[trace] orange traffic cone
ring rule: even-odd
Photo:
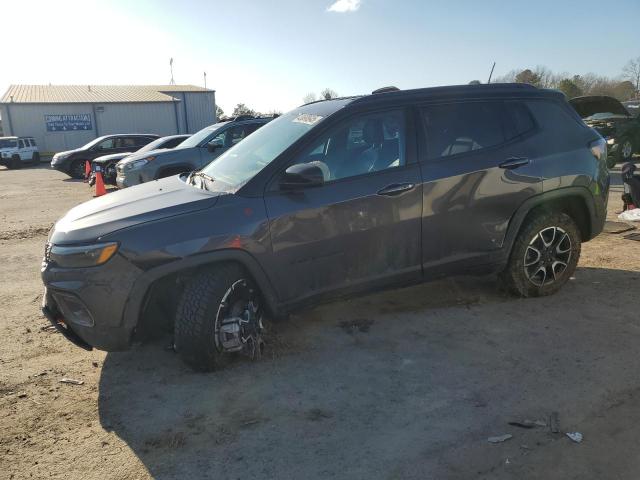
[[[91,165],[89,161],[87,160],[85,163],[85,172],[84,181],[85,183],[88,182],[91,172]]]
[[[100,166],[96,166],[95,171],[95,184],[96,186],[95,193],[94,197],[98,197],[103,195],[107,193],[105,187],[103,180],[101,171]]]

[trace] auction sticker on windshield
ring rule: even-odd
[[[301,114],[296,117],[293,121],[293,122],[306,124],[308,125],[312,125],[316,123],[324,117],[318,115],[310,114],[304,113],[306,114]]]

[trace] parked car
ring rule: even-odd
[[[173,135],[159,138],[147,144],[134,152],[119,153],[98,157],[91,162],[92,172],[90,182],[91,186],[94,182],[95,176],[95,167],[99,165],[103,176],[104,183],[116,185],[116,164],[121,160],[126,159],[133,155],[140,156],[140,155],[147,156],[149,152],[160,153],[159,151],[173,149],[183,141],[191,136],[183,134],[181,135]]]
[[[607,141],[608,147],[608,167],[613,168],[618,162],[627,162],[631,160],[633,153],[640,150],[640,117],[634,116],[615,98],[607,96],[585,96],[571,99],[570,103],[584,120],[586,124],[598,131]]]
[[[15,169],[20,168],[24,165],[29,164],[37,164],[40,160],[39,152],[35,140],[31,137],[18,137],[12,136],[10,137],[0,137],[0,165],[3,165],[10,169]]]
[[[640,115],[640,100],[635,100],[631,101],[623,102],[624,107],[628,110],[631,115],[635,117],[639,117]]]
[[[57,222],[48,240],[42,270],[45,288],[43,313],[67,338],[86,349],[123,350],[140,332],[162,328],[162,314],[173,330],[176,351],[195,369],[208,370],[224,364],[231,352],[257,356],[261,350],[262,314],[278,317],[300,307],[333,298],[419,282],[448,275],[498,272],[501,284],[519,296],[538,296],[556,293],[574,273],[583,243],[598,235],[605,221],[609,184],[606,141],[583,122],[559,92],[518,84],[443,87],[381,93],[309,103],[277,118],[197,172],[175,176],[113,193],[77,206]]]
[[[151,142],[159,138],[159,135],[149,134],[115,134],[113,135],[106,135],[95,139],[83,146],[73,150],[56,153],[51,160],[51,167],[65,173],[73,178],[80,179],[85,177],[85,163],[103,155],[122,153],[134,151]]]
[[[119,189],[201,168],[216,158],[228,149],[270,121],[272,117],[262,118],[257,118],[250,116],[241,116],[229,121],[220,122],[200,130],[171,151],[132,156],[118,163],[116,183]]]

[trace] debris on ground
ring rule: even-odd
[[[22,392],[17,395],[18,398],[25,398],[27,397],[27,393],[26,392]]]
[[[535,420],[525,419],[520,421],[512,421],[508,422],[509,425],[527,429],[531,429],[537,427],[546,427],[548,422],[541,420]]]
[[[581,443],[583,439],[583,435],[579,432],[567,432],[566,435],[569,438],[574,442],[577,443]]]
[[[84,383],[84,381],[65,377],[66,378],[63,378],[58,382],[63,383],[75,385],[83,385]]]
[[[495,444],[504,442],[514,437],[510,434],[504,434],[504,435],[488,437],[487,440],[490,444],[491,443]]]
[[[550,416],[549,423],[549,425],[551,433],[559,433],[560,431],[559,414],[558,412],[552,412]]]
[[[99,365],[97,361],[93,361],[92,364],[93,367],[97,368]]]
[[[342,321],[338,324],[346,333],[353,334],[357,330],[364,333],[368,332],[370,330],[370,326],[374,323],[373,320],[368,319],[364,318]]]

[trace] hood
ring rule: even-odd
[[[598,113],[610,113],[616,115],[630,116],[628,112],[618,100],[612,97],[606,96],[586,96],[571,99],[569,102],[574,108],[580,116],[582,118],[587,118]]]
[[[136,153],[130,154],[127,158],[122,160],[120,163],[122,165],[139,159],[143,159],[148,157],[153,156],[164,158],[168,158],[167,155],[173,155],[169,158],[191,158],[193,154],[193,148],[179,150],[177,149],[171,149],[161,148],[163,149],[158,149],[140,153]],[[180,154],[181,151],[184,154]]]
[[[107,194],[79,205],[70,210],[55,225],[49,241],[56,244],[83,243],[94,242],[104,235],[126,228],[172,216],[184,214],[212,207],[216,202],[220,193],[205,191],[186,184],[179,176],[175,176],[146,183]]]
[[[58,152],[55,154],[54,153],[54,157],[59,156],[66,156],[74,153],[80,150],[81,149],[75,149],[71,150]]]
[[[101,156],[96,158],[97,159],[92,160],[92,163],[109,163],[118,161],[130,155],[131,155],[132,152],[126,152],[122,153],[119,153]]]

